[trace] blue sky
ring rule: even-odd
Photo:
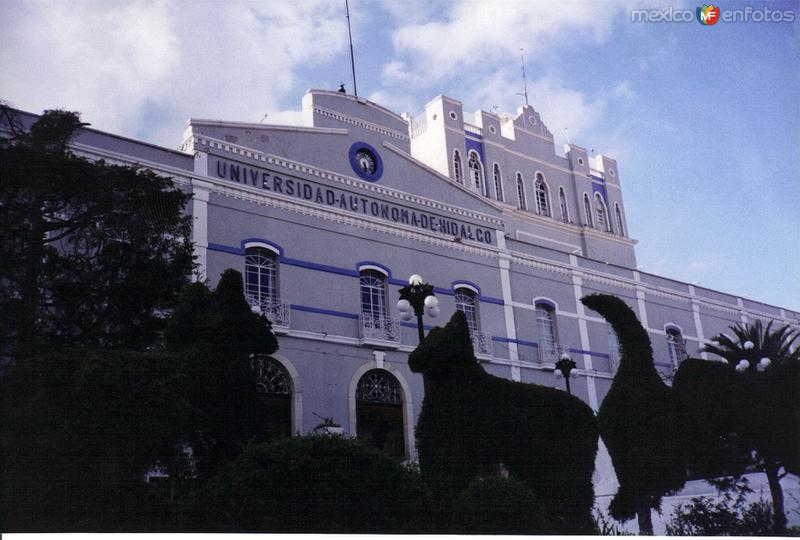
[[[618,159],[631,236],[638,239],[638,263],[647,271],[800,311],[800,53],[800,4],[796,2],[728,2],[717,4],[723,12],[743,9],[791,11],[796,22],[768,23],[632,23],[630,10],[645,8],[694,10],[700,4],[666,0],[641,1],[545,2],[502,0],[404,1],[350,0],[359,94],[399,112],[419,113],[427,101],[442,93],[463,101],[466,111],[497,109],[512,113],[522,104],[519,48],[524,48],[530,100],[562,146],[568,128],[571,142]],[[70,3],[2,0],[0,4],[0,97],[17,107],[36,112],[56,106],[80,111],[95,127],[173,147],[179,146],[187,117],[256,122],[300,124],[299,101],[308,87],[336,89],[342,80],[352,92],[343,0],[119,2],[101,0]]]

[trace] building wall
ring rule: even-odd
[[[572,383],[573,392],[596,410],[610,387],[618,351],[611,350],[608,323],[578,301],[584,295],[600,291],[621,297],[636,313],[652,340],[656,364],[666,377],[674,370],[667,351],[666,327],[679,327],[693,356],[707,339],[738,322],[751,322],[757,318],[800,326],[800,313],[637,271],[634,244],[626,227],[611,234],[584,227],[582,193],[603,192],[612,221],[614,203],[624,211],[617,162],[603,155],[591,160],[583,148],[569,144],[565,157],[556,155],[551,135],[532,106],[521,109],[512,119],[479,110],[474,123],[465,126],[460,102],[441,96],[432,101],[414,122],[374,104],[332,92],[313,91],[303,98],[304,116],[311,125],[293,127],[191,120],[180,153],[88,129],[76,140],[75,151],[90,157],[146,166],[192,192],[193,238],[200,267],[196,279],[207,279],[212,287],[227,267],[244,272],[244,247],[248,241],[266,242],[279,249],[279,300],[286,305],[291,318],[279,331],[279,356],[294,380],[294,432],[307,433],[320,423],[319,415],[339,421],[347,433],[356,434],[354,391],[358,378],[370,368],[386,369],[398,379],[403,390],[407,457],[414,459],[413,429],[424,395],[421,377],[409,371],[406,359],[418,342],[415,324],[402,322],[399,342],[378,344],[362,339],[358,264],[375,264],[388,270],[388,318],[398,320],[397,292],[415,272],[434,285],[441,307],[441,317],[425,324],[442,324],[454,313],[454,285],[464,281],[479,290],[480,331],[488,335],[490,350],[479,358],[487,372],[501,377],[562,388],[564,383],[553,378],[553,362],[542,359],[535,310],[536,301],[545,300],[555,305],[558,341],[578,364],[580,377]],[[381,156],[384,174],[376,182],[363,181],[351,167],[349,156],[355,144],[367,144]],[[468,187],[467,153],[470,148],[480,152],[489,196]],[[539,171],[549,184],[552,218],[536,215],[532,182]],[[613,493],[614,480],[607,454],[600,452],[596,477],[598,493]],[[529,211],[516,209],[515,172],[523,172]],[[495,162],[501,165],[505,203],[496,200],[490,169]],[[571,224],[559,221],[558,186],[566,188]],[[465,186],[453,182],[452,152],[461,152]],[[420,220],[401,219],[401,211]]]

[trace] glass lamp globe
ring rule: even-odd
[[[413,314],[409,311],[404,311],[402,312],[401,313],[401,319],[405,321],[408,321],[412,319],[413,318]]]
[[[410,302],[406,299],[402,299],[397,302],[397,307],[400,312],[405,312],[410,311],[412,306],[411,306]]]
[[[422,283],[422,279],[420,275],[416,274],[413,275],[409,277],[409,284],[412,285],[419,285]]]
[[[437,307],[439,302],[437,297],[432,295],[430,295],[425,298],[424,303],[425,307],[428,308],[433,308]]]
[[[569,373],[570,377],[574,379],[578,377],[578,371],[576,368],[572,368]]]
[[[750,350],[754,348],[754,344],[753,342],[748,340],[743,345],[745,350]]]
[[[433,306],[435,307],[427,308],[427,314],[431,317],[435,318],[436,316],[437,318],[440,313],[440,308],[437,306]]]
[[[563,378],[563,373],[559,370],[557,369],[554,371],[554,375],[556,379],[560,379]]]

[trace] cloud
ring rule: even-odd
[[[618,98],[625,98],[627,99],[636,97],[636,93],[631,87],[631,82],[628,80],[624,80],[615,84],[611,91],[611,95]]]
[[[415,81],[431,85],[472,67],[483,67],[519,54],[519,48],[523,47],[528,58],[546,54],[558,45],[571,45],[579,41],[599,43],[605,42],[611,34],[613,22],[630,1],[605,1],[600,10],[571,2],[552,3],[509,0],[502,2],[477,2],[473,0],[462,0],[452,3],[447,12],[447,20],[427,23],[415,22],[400,27],[393,32],[393,45],[400,58],[392,61],[392,67],[383,71],[387,76],[398,75],[407,79],[413,76]]]
[[[173,147],[178,145],[185,120],[191,116],[258,122],[267,111],[284,111],[283,101],[293,90],[298,66],[313,66],[346,45],[346,28],[340,21],[341,5],[323,0],[288,2],[239,1],[226,3],[202,2],[179,4],[155,1],[114,2],[97,0],[84,2],[0,2],[0,73],[0,96],[15,106],[35,112],[59,106],[83,112],[83,118],[99,129],[145,138]]]

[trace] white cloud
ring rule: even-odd
[[[420,83],[433,84],[471,67],[484,67],[500,59],[506,59],[519,54],[519,48],[524,47],[527,58],[546,53],[555,46],[569,44],[579,41],[602,43],[610,36],[613,23],[624,7],[632,5],[630,0],[604,1],[601,8],[570,2],[555,3],[509,0],[502,2],[477,2],[473,0],[461,0],[451,5],[444,22],[413,23],[402,26],[393,32],[393,46],[402,59],[392,61],[395,65],[385,71],[386,75],[399,74],[407,77],[412,73]]]
[[[636,97],[636,93],[631,87],[631,82],[628,80],[624,80],[615,84],[611,92],[612,96],[619,98],[624,98],[628,99]]]
[[[346,46],[346,28],[340,21],[341,6],[325,0],[307,0],[295,2],[188,2],[175,4],[158,1],[112,2],[98,0],[80,3],[52,2],[0,3],[0,73],[0,96],[18,107],[36,112],[45,108],[62,107],[80,111],[97,128],[134,136],[143,136],[158,143],[177,146],[185,120],[190,116],[258,122],[266,112],[286,117],[282,101],[293,88],[297,66],[313,65]]]

